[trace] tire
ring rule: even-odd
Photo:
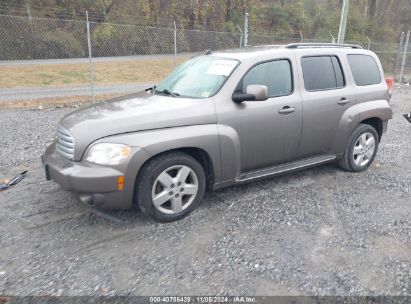
[[[343,169],[352,172],[360,172],[366,170],[370,166],[374,159],[376,155],[378,148],[379,140],[379,136],[377,132],[373,126],[365,124],[360,124],[354,131],[351,136],[349,144],[345,152],[344,153],[343,158],[339,160],[339,166]],[[368,143],[364,145],[365,141]]]
[[[169,222],[178,220],[190,214],[200,203],[203,198],[206,187],[206,178],[204,169],[198,161],[189,155],[181,152],[172,152],[163,154],[148,161],[141,170],[138,177],[135,188],[135,203],[144,214],[155,221],[162,222]]]

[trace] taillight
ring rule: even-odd
[[[386,77],[385,80],[389,90],[389,97],[388,101],[390,101],[392,94],[392,90],[394,86],[394,78],[392,77]]]
[[[390,91],[392,91],[392,89],[394,85],[394,78],[392,77],[386,77],[385,80]]]

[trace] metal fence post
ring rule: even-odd
[[[331,42],[333,44],[335,44],[335,40],[336,41],[334,36],[333,36],[331,32],[329,33],[332,39]]]
[[[245,13],[244,26],[244,47],[247,47],[248,45],[248,18],[249,14],[247,13]]]
[[[240,33],[240,43],[239,47],[241,48],[242,47],[243,37],[243,32],[238,24],[237,23],[237,27]]]
[[[397,54],[395,63],[394,68],[393,75],[394,81],[397,81],[397,74],[399,66],[399,62],[401,54],[401,50],[403,42],[404,36],[404,32],[402,32],[400,37],[400,41]]]
[[[408,50],[408,46],[410,35],[410,30],[408,30],[405,42],[403,56],[402,62],[400,75],[399,82],[402,83],[403,81],[404,70],[406,63],[406,59]]]
[[[173,21],[174,25],[174,65],[176,65],[177,55],[177,32],[176,23],[177,22]]]
[[[368,48],[366,49],[370,50],[370,46],[371,42],[368,36],[367,35],[368,44]]]
[[[90,76],[91,88],[92,98],[92,102],[95,103],[95,97],[94,78],[94,70],[92,58],[91,38],[90,31],[90,26],[88,17],[88,13],[86,10],[86,18],[87,36],[88,48],[89,58]]]
[[[302,32],[301,31],[299,32],[300,36],[300,43],[303,43],[304,39]]]
[[[26,8],[27,14],[29,18],[30,23],[32,21],[32,17],[30,8],[29,1],[26,1]]]

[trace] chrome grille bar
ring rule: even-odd
[[[74,155],[75,147],[74,139],[70,133],[63,127],[60,125],[58,125],[57,130],[57,134],[56,151],[59,155],[69,160],[73,160],[74,159]]]

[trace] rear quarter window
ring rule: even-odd
[[[349,64],[354,78],[354,80],[357,86],[365,86],[369,85],[378,84],[381,82],[381,78],[380,71],[377,64],[375,60],[372,56],[359,54],[350,54],[352,55],[347,55]]]

